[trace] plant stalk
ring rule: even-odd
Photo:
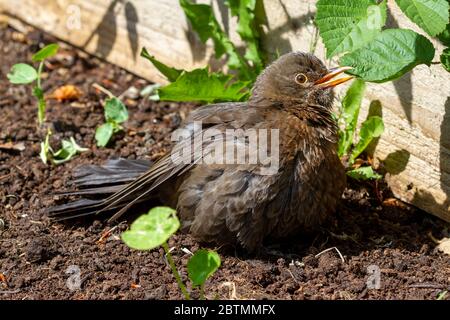
[[[190,300],[190,296],[186,288],[181,279],[181,277],[176,267],[171,255],[169,251],[169,248],[167,242],[163,242],[162,246],[166,254],[167,259],[170,266],[178,284],[178,285],[182,292],[186,300]]]
[[[200,289],[200,300],[205,300],[204,291],[204,284],[205,283],[201,284]]]
[[[113,98],[114,96],[110,91],[97,83],[93,83],[92,86],[93,87],[98,90],[102,92],[107,95],[108,95],[109,98]]]
[[[42,92],[41,83],[41,76],[44,64],[44,61],[41,61],[38,67],[37,73],[38,75],[35,89],[37,89],[34,93],[35,96],[38,100],[38,122],[40,126],[42,125],[45,120],[46,104],[45,99]]]
[[[37,74],[38,74],[37,81],[37,87],[40,88],[41,88],[41,74],[43,69],[44,63],[44,61],[41,61],[38,67]]]

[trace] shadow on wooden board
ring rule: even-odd
[[[412,122],[412,103],[414,99],[413,95],[412,84],[412,76],[411,72],[408,72],[399,79],[392,81],[398,96],[406,118],[411,125]],[[398,28],[400,27],[398,23],[392,15],[388,8],[387,18],[387,22],[386,24],[387,28]]]
[[[138,38],[137,25],[139,20],[136,8],[130,1],[118,0],[114,0],[110,4],[99,24],[81,47],[86,47],[97,35],[97,42],[94,54],[106,59],[112,51],[117,35],[117,19],[118,13],[123,5],[125,14],[127,34],[131,50],[133,55],[133,59],[136,60],[138,52]]]

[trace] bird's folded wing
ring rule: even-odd
[[[257,112],[247,107],[247,103],[223,103],[199,107],[191,113],[182,129],[187,130],[190,134],[174,145],[170,154],[166,155],[149,168],[150,162],[137,160],[133,161],[122,159],[110,160],[103,166],[83,166],[76,170],[73,181],[81,188],[86,188],[75,192],[64,193],[74,195],[82,195],[100,193],[111,194],[106,199],[90,201],[79,200],[80,210],[92,209],[91,213],[99,213],[117,208],[121,209],[110,218],[110,220],[117,219],[134,204],[148,199],[155,189],[170,178],[184,173],[201,160],[205,153],[198,153],[192,144],[196,137],[202,136],[206,129],[213,128],[223,132],[230,128],[239,128],[252,123],[257,123],[261,120]],[[77,215],[76,203],[50,208],[49,216],[69,213]],[[181,161],[177,161],[177,153],[182,150],[190,150],[190,155],[183,154],[183,157],[189,156],[192,161],[188,163]],[[191,124],[200,121],[202,126],[200,130]],[[202,145],[203,150],[212,141],[205,141]],[[228,135],[224,135],[222,139],[229,139]],[[214,142],[218,142],[217,138]]]

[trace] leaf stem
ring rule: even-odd
[[[181,279],[181,277],[177,269],[170,253],[169,248],[167,242],[163,242],[162,246],[166,254],[167,259],[170,266],[178,284],[178,285],[182,292],[186,300],[190,300],[190,296],[186,288]]]
[[[44,60],[42,61],[41,61],[38,67],[37,74],[36,89],[34,94],[38,100],[38,122],[40,126],[42,125],[45,120],[46,103],[45,99],[43,95],[41,84],[41,76],[44,64]]]
[[[202,285],[201,283],[200,290],[200,300],[205,300],[204,291],[204,284],[205,286],[204,282]]]
[[[38,74],[37,81],[37,86],[40,90],[41,88],[41,74],[43,69],[44,63],[44,61],[41,61],[38,67],[37,74]]]
[[[92,86],[98,90],[109,96],[109,98],[111,98],[115,97],[111,92],[102,86],[97,83],[93,83]]]
[[[44,98],[40,97],[38,97],[38,119],[39,125],[43,125],[41,124],[45,121],[46,103],[46,102]]]

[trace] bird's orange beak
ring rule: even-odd
[[[334,87],[338,85],[346,82],[354,78],[353,76],[347,76],[342,78],[334,79],[333,81],[333,78],[346,71],[352,69],[352,67],[344,66],[346,67],[341,67],[330,69],[328,73],[323,77],[315,82],[314,84],[323,89],[330,88]]]

